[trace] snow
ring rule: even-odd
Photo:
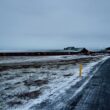
[[[13,57],[4,57],[0,59],[0,64],[12,63],[16,63],[29,62],[40,62],[49,61],[62,60],[76,59],[81,58],[91,57],[92,56],[80,55],[62,55],[64,56],[60,55],[58,56],[36,56],[38,57],[34,56],[30,56],[26,57],[28,56],[15,57],[11,56]]]
[[[3,71],[2,75],[3,74],[4,74],[0,79],[2,81],[0,85],[0,91],[3,95],[3,98],[5,95],[6,100],[5,104],[7,104],[5,107],[6,110],[28,110],[35,105],[38,105],[45,101],[49,99],[50,100],[54,103],[54,99],[60,100],[60,97],[59,99],[57,98],[61,96],[59,95],[66,95],[66,93],[65,91],[70,89],[72,85],[73,86],[74,86],[83,79],[86,78],[85,82],[78,88],[77,89],[71,97],[73,97],[77,95],[82,90],[92,77],[94,74],[98,69],[98,66],[95,70],[94,73],[90,73],[92,68],[96,65],[100,63],[100,62],[104,62],[108,57],[104,57],[99,60],[95,61],[96,62],[92,61],[91,62],[83,65],[83,70],[82,77],[83,78],[79,77],[79,64],[75,65],[74,64],[62,65],[58,68],[52,68],[48,69],[49,65],[44,66],[46,67],[36,68],[20,69]],[[40,59],[36,57],[32,59],[30,58],[23,59],[19,61],[19,60],[15,58],[13,61],[12,59],[8,61],[6,60],[1,61],[1,65],[3,61],[3,63],[21,62],[30,61],[46,61],[64,59],[68,60],[73,59],[83,58],[87,58],[89,56],[82,56],[78,55],[80,56],[53,56],[40,58]],[[22,100],[20,99],[16,97],[18,94],[34,91],[36,91],[37,90],[41,90],[42,94],[38,97],[34,99],[27,100],[23,99]],[[28,87],[29,86],[24,85],[24,81],[29,80],[29,81],[32,80],[33,81],[41,79],[39,80],[44,80],[42,79],[48,80],[48,84],[45,84],[41,86],[32,86],[32,85]],[[8,106],[7,102],[9,102],[12,100],[16,100],[21,100],[22,103],[23,101],[23,104],[19,105],[11,106],[13,107]],[[56,106],[56,110],[59,106],[64,106],[64,105],[63,101],[61,105],[61,102],[60,105]],[[9,78],[12,77],[12,78],[13,79],[6,80],[4,80]],[[10,99],[7,97],[10,96],[13,98]],[[5,89],[7,88],[12,88],[10,89]],[[15,77],[13,78],[12,76],[13,76]],[[14,95],[15,97],[13,97]]]

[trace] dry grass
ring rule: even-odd
[[[4,71],[10,69],[16,69],[31,68],[35,68],[46,67],[44,66],[48,65],[48,69],[51,68],[58,68],[62,65],[74,64],[83,63],[89,63],[91,61],[95,61],[101,58],[97,57],[90,57],[88,58],[83,58],[77,59],[67,60],[53,61],[39,62],[34,62],[28,63],[30,62],[26,63],[20,63],[8,64],[4,64],[0,65],[0,71]]]
[[[35,91],[29,92],[26,93],[23,93],[19,95],[17,95],[18,98],[27,99],[34,99],[38,97],[40,94],[41,96],[41,91],[39,90]]]
[[[40,80],[34,80],[36,81],[28,80],[24,81],[24,84],[27,86],[41,86],[45,84],[48,84],[48,80],[44,79]]]

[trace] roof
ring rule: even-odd
[[[66,51],[76,52],[80,52],[86,50],[84,51],[89,51],[85,48],[78,48],[72,47],[68,47],[63,49]]]

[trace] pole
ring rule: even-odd
[[[79,75],[81,78],[82,74],[82,64],[80,64],[79,67]]]

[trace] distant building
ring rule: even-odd
[[[41,49],[41,51],[29,52],[6,52],[0,53],[0,56],[40,56],[55,55],[68,55],[83,54],[90,54],[92,53],[85,48],[78,48],[72,47],[68,47],[60,50],[46,50],[42,51]]]
[[[102,54],[106,53],[110,53],[110,47],[108,47],[106,48],[98,51],[95,53],[104,53]]]
[[[64,48],[64,50],[74,50],[76,48],[74,47],[66,47],[68,48]]]
[[[108,53],[110,53],[110,47],[108,47],[104,50]]]
[[[80,53],[89,54],[91,52],[89,51],[85,48],[78,48],[72,47],[68,47],[63,49],[66,51],[68,51],[76,53]]]
[[[107,47],[106,50],[110,50],[110,47]]]

